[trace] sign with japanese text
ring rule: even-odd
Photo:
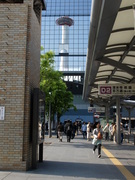
[[[132,96],[130,95],[135,95],[135,84],[101,84],[103,85],[98,85],[98,93],[99,95],[103,95],[106,96],[104,95],[113,96],[121,96],[128,95]]]
[[[110,86],[100,86],[100,94],[102,95],[103,93],[103,95],[107,94],[111,95],[112,93],[112,87]]]

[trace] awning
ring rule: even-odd
[[[103,97],[99,96],[98,91],[98,84],[115,84],[120,83],[125,84],[134,83],[135,81],[135,31],[134,27],[135,21],[135,13],[134,6],[135,0],[104,0],[98,1],[100,0],[94,0],[92,6],[90,26],[89,39],[88,48],[86,69],[84,82],[83,95],[83,99],[86,100],[90,99],[94,100],[98,102],[104,99],[110,99],[110,97],[105,96]]]

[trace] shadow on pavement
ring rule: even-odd
[[[69,162],[65,162],[47,161],[42,162],[44,163],[39,164],[39,165],[38,169],[33,172],[35,174],[49,175],[56,176],[66,176],[71,177],[88,178],[105,179],[125,180],[125,177],[119,172],[117,168],[112,165],[97,164],[85,163]],[[114,171],[112,174],[112,170]],[[110,171],[111,173],[108,172]],[[101,158],[100,160],[102,160]]]

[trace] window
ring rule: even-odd
[[[59,56],[59,44],[62,44],[62,26],[57,26],[56,21],[59,17],[64,16],[68,16],[72,19],[74,20],[74,25],[70,26],[68,31],[69,35],[68,44],[69,42],[68,48],[69,46],[68,51],[69,55],[64,59],[68,60],[69,67],[69,71],[84,71],[85,69],[86,57],[87,53],[88,41],[89,26],[90,22],[89,20],[90,18],[91,0],[46,0],[47,6],[47,11],[46,11],[42,13],[42,20],[45,23],[41,23],[44,28],[42,28],[42,32],[45,28],[44,36],[43,34],[44,42],[43,40],[41,41],[45,43],[45,51],[46,53],[49,49],[49,48],[55,52],[55,69],[59,70],[60,68],[61,56]]]

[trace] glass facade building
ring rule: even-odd
[[[56,70],[61,70],[61,58],[66,56],[65,60],[68,60],[68,67],[65,71],[74,71],[84,72],[85,70],[86,58],[88,42],[89,24],[90,18],[91,0],[46,0],[47,10],[42,12],[42,19],[41,44],[44,48],[44,53],[51,50],[55,52],[55,66]],[[68,43],[64,44],[62,42],[62,26],[57,25],[56,20],[63,16],[65,16],[70,18],[74,21],[73,25],[69,27]],[[66,49],[68,53],[64,54],[61,54],[61,53],[63,49]]]
[[[86,119],[92,121],[92,117],[90,120],[90,114],[88,114],[88,109],[89,103],[82,102],[82,97],[83,81],[86,64],[86,59],[88,43],[89,28],[90,22],[91,0],[46,0],[46,11],[42,12],[41,35],[41,44],[44,48],[43,54],[51,50],[54,51],[55,55],[54,59],[55,61],[55,69],[63,72],[64,76],[64,80],[66,81],[68,89],[74,94],[74,104],[78,110],[76,113],[72,110],[70,111],[62,117],[62,121],[68,117],[74,121],[77,118]]]

